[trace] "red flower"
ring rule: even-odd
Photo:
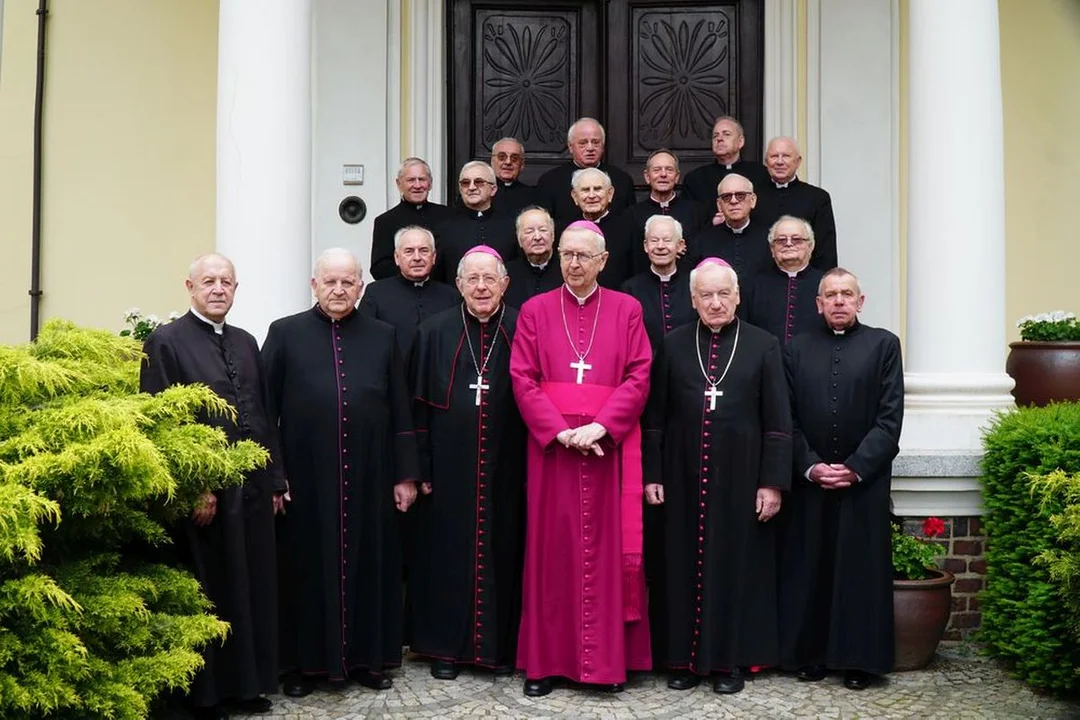
[[[926,537],[931,538],[944,534],[945,530],[945,522],[939,518],[933,517],[928,517],[923,524],[923,533]]]

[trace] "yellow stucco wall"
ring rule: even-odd
[[[43,317],[62,316],[87,325],[119,328],[124,310],[135,305],[159,315],[188,307],[182,283],[191,258],[214,247],[217,0],[54,0],[50,4],[47,55],[43,178]],[[27,340],[30,226],[30,199],[36,2],[16,0],[5,3],[3,56],[0,68],[0,156],[15,159],[0,165],[0,227],[5,261],[0,272],[0,342]]]
[[[1080,261],[1080,244],[1074,219],[1080,199],[1080,145],[1077,141],[1080,95],[1077,73],[1080,68],[1080,3],[1075,0],[999,0],[1005,140],[1007,264],[1006,302],[1010,340],[1018,339],[1014,321],[1025,315],[1059,309],[1080,313],[1080,280],[1076,279]]]

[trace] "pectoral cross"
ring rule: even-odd
[[[716,403],[716,397],[723,397],[723,391],[719,390],[714,386],[710,385],[704,393],[704,397],[709,401],[709,412],[715,411]]]
[[[583,358],[569,364],[572,369],[576,369],[577,373],[576,384],[583,384],[584,372],[592,369],[593,365],[585,363]]]
[[[469,385],[468,388],[475,391],[475,404],[478,408],[481,404],[482,392],[489,389],[490,385],[484,383],[482,375],[478,375],[477,382]]]

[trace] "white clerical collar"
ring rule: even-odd
[[[406,279],[411,282],[412,282],[413,286],[417,288],[424,288],[430,279],[430,275],[422,280],[418,281]]]
[[[742,226],[737,228],[733,227],[725,220],[725,223],[730,230],[735,234],[739,234],[743,233],[750,223],[750,219],[748,217],[746,221]]]
[[[673,193],[671,197],[666,201],[662,201],[656,198],[654,194],[650,193],[650,200],[660,206],[661,208],[665,208],[669,207],[676,197],[676,193]]]
[[[486,318],[482,319],[475,315],[475,314],[468,306],[465,302],[465,309],[468,314],[482,324],[489,322],[492,317],[499,312],[499,307],[492,313]]]
[[[590,220],[584,217],[584,212],[583,215],[583,219],[590,221],[588,222],[598,223],[610,214],[610,210],[605,210],[605,212],[598,217],[594,219]]]
[[[483,210],[478,210],[474,211],[476,219],[482,219],[485,217],[485,213],[490,211],[490,207]]]
[[[499,183],[503,187],[508,189],[515,185],[516,181],[506,181],[500,180]]]
[[[600,287],[598,283],[594,283],[592,290],[583,297],[578,297],[564,282],[564,286],[569,293],[577,300],[579,306],[583,306],[589,299],[594,294],[599,291]]]
[[[550,258],[546,261],[540,264],[534,263],[526,258],[529,265],[534,268],[538,270],[544,270],[548,266],[550,262]]]
[[[189,310],[196,318],[205,323],[212,326],[216,334],[221,335],[223,334],[224,322],[215,322],[202,315],[193,307]]]
[[[847,334],[846,333],[846,329],[844,330],[835,330],[835,329],[832,331],[834,335],[838,335],[838,336]]]
[[[790,179],[782,183],[778,182],[774,179],[771,179],[773,183],[777,189],[784,189],[788,188],[791,183],[795,180],[794,176]]]
[[[790,271],[779,268],[783,272],[790,278],[794,278],[800,273],[804,271],[808,266],[809,262],[795,271]]]
[[[659,278],[660,282],[664,283],[668,282],[673,278],[677,271],[677,268],[674,269],[669,273],[665,275],[658,272],[654,266],[650,264],[650,270],[655,276]]]

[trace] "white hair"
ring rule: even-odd
[[[320,275],[320,271],[327,263],[340,260],[350,262],[354,265],[358,278],[362,273],[362,268],[361,264],[354,254],[347,249],[339,247],[335,247],[323,251],[317,258],[314,264],[313,274],[317,277]]]
[[[458,264],[456,272],[456,278],[462,278],[466,261],[471,257],[481,254],[496,260],[497,266],[497,273],[500,279],[505,278],[508,274],[505,264],[502,259],[486,252],[467,252],[461,259]]]
[[[435,240],[433,234],[429,229],[416,225],[409,225],[400,229],[395,233],[393,238],[395,251],[399,251],[404,241],[405,235],[410,232],[419,232],[425,236],[433,253],[435,249]]]
[[[220,260],[226,263],[232,272],[234,283],[236,279],[236,272],[235,267],[231,260],[225,256],[218,253],[207,253],[197,257],[189,266],[188,274],[188,278],[192,280],[197,280],[197,274],[204,263],[209,260],[214,259]]]
[[[576,170],[572,175],[571,181],[572,179],[571,185],[573,189],[577,189],[579,179],[590,173],[594,173],[600,175],[606,189],[613,187],[610,176],[604,171],[594,167]]]
[[[683,231],[682,224],[671,215],[656,214],[649,217],[646,221],[644,227],[644,235],[648,236],[653,225],[662,221],[666,221],[671,223],[677,239],[683,239]]]
[[[523,143],[515,138],[510,136],[502,137],[492,145],[492,154],[496,153],[494,148],[503,143],[510,142],[517,145],[522,156],[524,158],[526,152]]]
[[[803,227],[808,247],[812,250],[815,244],[815,236],[811,224],[805,219],[790,215],[781,215],[770,227],[767,237],[768,242],[771,246],[774,242],[778,226],[786,222],[792,222],[799,223]]]
[[[742,175],[735,173],[729,173],[722,178],[717,187],[717,195],[721,194],[721,188],[724,183],[732,179],[745,181],[749,188],[746,192],[754,193],[754,187],[752,181],[748,178]],[[731,191],[734,192],[743,192],[741,191]]]
[[[693,269],[689,275],[689,284],[691,293],[696,292],[696,281],[700,272],[715,269],[726,272],[729,276],[732,282],[733,288],[738,289],[739,285],[737,272],[732,267],[725,265],[721,265],[713,263],[709,263]]]
[[[603,125],[593,118],[589,117],[582,117],[573,123],[568,130],[567,135],[567,141],[568,145],[573,143],[573,137],[575,132],[579,125],[590,122],[594,123],[599,127],[602,142],[606,143],[606,133]]]
[[[554,221],[550,213],[546,208],[536,205],[530,205],[520,211],[515,221],[515,230],[516,234],[520,234],[522,229],[522,224],[524,215],[531,212],[538,212],[542,214],[550,231],[554,234]]]
[[[465,163],[462,167],[459,173],[459,181],[467,171],[476,168],[482,169],[487,179],[490,183],[494,184],[496,180],[496,176],[494,170],[488,163],[476,160]]]
[[[408,157],[402,163],[396,177],[400,179],[409,168],[415,165],[422,165],[424,168],[428,177],[431,178],[432,174],[429,164],[423,159],[416,157]]]
[[[574,227],[565,229],[560,237],[560,244],[562,239],[566,237],[567,233],[584,233],[592,239],[594,245],[600,253],[606,251],[606,243],[603,235],[585,227]]]

